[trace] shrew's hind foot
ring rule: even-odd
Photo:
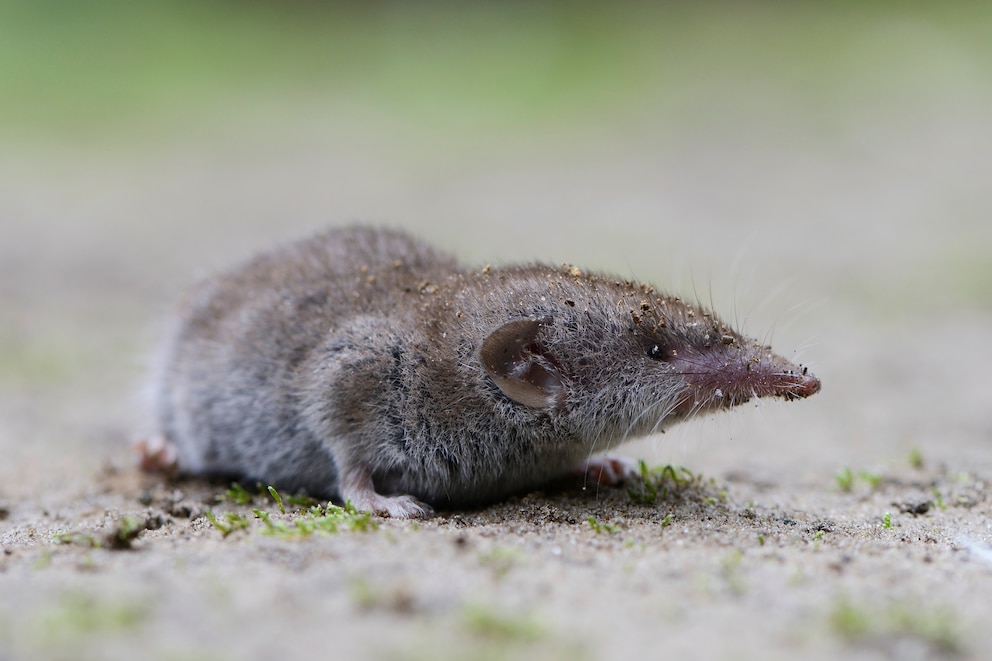
[[[178,452],[175,445],[161,436],[156,435],[148,438],[138,439],[133,443],[133,447],[138,456],[138,465],[143,472],[163,474],[167,476],[175,476],[178,472]]]
[[[582,486],[593,486],[597,485],[615,487],[623,484],[632,477],[638,474],[637,463],[630,458],[614,455],[599,455],[592,457],[577,468],[563,477],[571,483],[581,482]]]

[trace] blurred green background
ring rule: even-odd
[[[819,119],[826,133],[837,110],[874,103],[909,105],[951,93],[961,76],[992,77],[992,10],[987,3],[840,2],[836,3],[620,3],[564,2],[448,3],[192,2],[143,3],[107,0],[92,2],[3,2],[0,7],[0,122],[4,136],[84,141],[183,130],[187,125],[268,113],[313,115],[316,108],[416,126],[436,139],[498,140],[498,135],[559,130],[597,122],[649,122],[676,130],[716,98],[749,103],[751,112],[760,112],[765,94],[799,112]],[[706,115],[720,115],[720,108],[708,108]]]

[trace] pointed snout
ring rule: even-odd
[[[746,402],[753,398],[770,397],[780,397],[789,400],[806,398],[820,391],[822,382],[804,366],[795,364],[772,352],[767,347],[751,346],[744,347],[734,346],[721,350],[700,352],[684,360],[684,372],[687,384],[692,392],[695,407],[703,409],[729,407]]]

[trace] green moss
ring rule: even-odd
[[[942,494],[936,486],[931,487],[931,492],[934,497],[934,503],[937,508],[944,511],[947,507]]]
[[[591,529],[597,534],[602,534],[604,533],[612,535],[619,532],[616,526],[609,524],[600,522],[593,516],[591,515],[586,519]]]
[[[835,481],[839,489],[844,492],[849,492],[853,489],[854,481],[854,475],[850,468],[845,467],[835,474]]]
[[[835,482],[840,490],[844,492],[851,492],[859,481],[866,483],[871,490],[875,490],[879,488],[883,481],[883,476],[877,473],[873,473],[868,471],[860,471],[856,473],[848,467],[844,467],[834,475]]]
[[[232,482],[230,488],[225,492],[224,497],[227,500],[239,505],[247,505],[253,502],[253,495],[237,482]]]
[[[501,578],[507,574],[510,570],[524,562],[526,557],[520,550],[509,547],[496,547],[487,551],[479,553],[478,558],[481,565],[489,567],[497,578]]]
[[[65,596],[55,608],[45,615],[41,623],[43,638],[49,642],[61,643],[83,636],[135,629],[147,620],[150,614],[147,606],[139,603],[100,598],[89,595],[72,593]]]
[[[869,486],[873,490],[878,489],[882,482],[882,476],[879,474],[866,471],[862,471],[859,475]]]
[[[504,641],[536,641],[545,636],[545,630],[533,617],[514,615],[510,616],[497,612],[491,608],[479,605],[470,605],[465,608],[463,614],[463,621],[467,629],[474,635]]]
[[[908,456],[908,462],[911,467],[915,469],[922,469],[924,466],[924,458],[922,452],[919,448],[912,448]]]
[[[38,570],[44,570],[51,566],[52,560],[52,556],[51,551],[47,548],[43,548],[38,557],[32,565],[33,569]]]
[[[115,526],[107,533],[100,535],[83,532],[66,532],[53,534],[53,541],[57,544],[65,544],[95,548],[101,548],[115,550],[125,550],[131,548],[133,542],[142,531],[149,529],[150,521],[143,517],[135,517],[125,516],[119,520]]]
[[[830,623],[833,629],[844,638],[851,639],[860,638],[868,632],[872,624],[867,612],[845,601],[837,602],[830,614]]]
[[[281,496],[278,492],[273,486],[269,485],[267,488],[268,493],[273,499],[276,503],[280,511],[280,513],[285,514],[286,510],[283,500]]]
[[[746,591],[746,584],[741,571],[744,555],[740,549],[735,549],[721,559],[721,573],[727,586],[734,595],[743,595]]]
[[[348,581],[348,590],[352,603],[361,610],[382,610],[400,613],[408,613],[416,609],[416,601],[414,595],[404,588],[394,585],[387,587],[380,585],[374,585],[364,578],[356,577]]]
[[[116,527],[106,538],[108,546],[115,549],[127,549],[131,548],[133,542],[141,532],[149,528],[149,524],[148,520],[142,517],[134,517],[126,516],[119,521]]]
[[[959,628],[959,619],[953,612],[919,602],[909,603],[896,602],[885,605],[856,606],[842,598],[837,601],[828,616],[831,628],[840,636],[851,643],[877,643],[884,639],[914,638],[924,643],[934,651],[943,654],[959,654],[965,652],[964,638]]]
[[[349,501],[343,508],[332,504],[314,506],[295,515],[290,515],[285,519],[274,518],[270,513],[254,508],[253,513],[263,523],[262,533],[283,538],[303,538],[317,533],[330,534],[342,531],[365,532],[376,530],[378,526],[371,513],[357,510]]]
[[[209,510],[205,510],[204,515],[215,529],[221,532],[222,536],[226,537],[236,531],[247,529],[250,524],[249,519],[243,515],[230,512],[224,513],[219,517]]]
[[[708,484],[702,475],[693,473],[688,468],[670,465],[671,464],[649,468],[644,461],[638,461],[638,474],[630,479],[631,484],[627,489],[628,495],[633,502],[645,505],[654,505],[659,499],[666,501],[676,496],[680,496],[692,491],[702,491]],[[726,492],[722,492],[717,496],[709,497],[714,503],[718,500],[726,500]],[[716,484],[711,481],[709,486]]]
[[[296,539],[319,533],[329,534],[341,531],[366,532],[378,529],[378,524],[370,512],[359,511],[349,502],[342,507],[328,503],[324,505],[317,504],[314,499],[304,496],[284,497],[275,487],[258,484],[259,491],[269,496],[278,507],[279,513],[273,513],[257,508],[250,510],[260,526],[253,526],[253,519],[243,513],[229,512],[218,515],[208,509],[204,514],[209,522],[225,537],[239,530],[251,531],[260,527],[262,533],[278,537]],[[218,501],[228,500],[237,504],[248,505],[255,501],[255,496],[234,482],[229,490],[217,497]]]
[[[53,540],[56,544],[73,545],[95,548],[99,548],[103,545],[101,539],[93,534],[75,532],[53,533]]]

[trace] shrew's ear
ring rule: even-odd
[[[518,320],[509,322],[494,330],[483,342],[480,352],[480,357],[485,370],[504,394],[516,402],[532,408],[552,408],[563,404],[565,391],[562,375],[555,361],[540,341],[539,336],[542,326],[548,321]]]

